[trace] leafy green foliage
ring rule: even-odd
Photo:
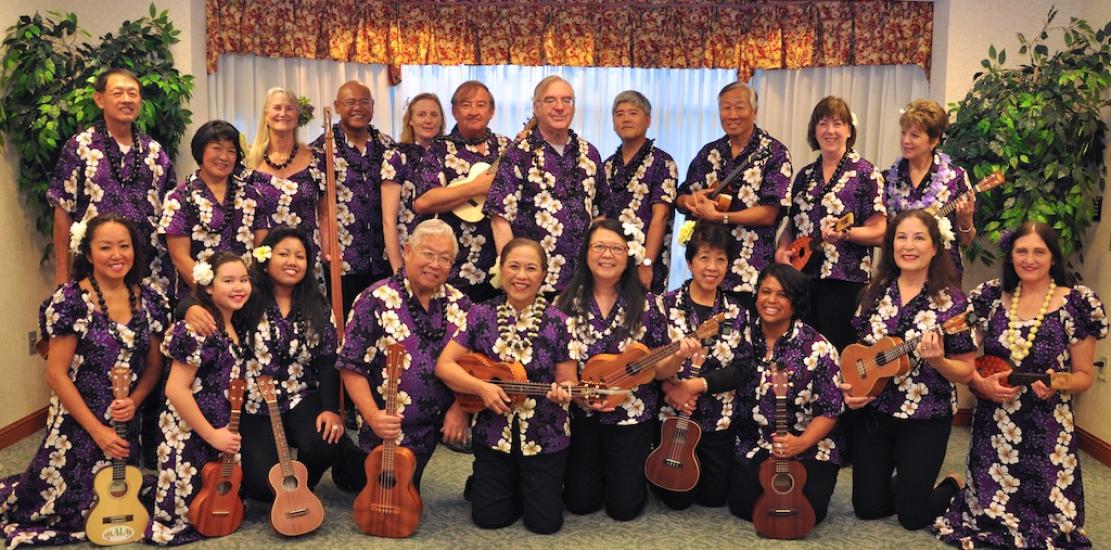
[[[25,193],[27,210],[41,233],[49,236],[52,226],[52,214],[45,197],[50,177],[66,140],[101,116],[93,98],[93,83],[99,72],[111,67],[127,68],[139,76],[142,87],[142,110],[137,124],[163,146],[173,159],[192,113],[182,105],[192,97],[193,76],[181,74],[173,65],[171,46],[179,41],[180,33],[169,19],[167,10],[159,12],[152,3],[149,15],[134,21],[124,21],[116,34],[105,34],[96,45],[80,40],[91,36],[79,27],[75,13],[23,16],[8,30],[1,44],[3,55],[0,61],[0,127],[19,153],[19,187]]]
[[[979,197],[975,217],[982,234],[997,244],[1002,231],[1017,227],[1027,220],[1038,220],[1053,226],[1060,236],[1064,254],[1070,258],[1075,251],[1082,263],[1084,239],[1096,213],[1094,207],[1102,191],[1104,138],[1107,128],[1099,111],[1111,105],[1104,92],[1111,86],[1111,23],[1095,32],[1086,21],[1072,18],[1067,26],[1050,27],[1058,11],[1052,8],[1040,33],[1032,40],[1018,33],[1019,55],[1028,56],[1028,62],[1015,68],[1004,68],[1007,53],[992,46],[981,64],[986,70],[976,75],[972,90],[959,103],[949,105],[956,118],[949,129],[945,149],[960,164],[971,169],[974,182],[998,169],[1004,172],[1008,183]],[[996,257],[977,240],[965,253],[970,260],[979,259],[990,265]],[[1062,31],[1066,48],[1051,55],[1044,42],[1051,32]]]

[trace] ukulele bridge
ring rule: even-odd
[[[856,362],[856,369],[859,376],[863,379],[867,378],[867,372],[862,361],[858,359]]]
[[[768,515],[772,516],[781,517],[786,517],[798,515],[797,510],[791,509],[777,509],[775,510],[771,510]]]
[[[134,516],[129,514],[125,515],[109,516],[103,518],[102,521],[103,524],[117,524],[130,522],[134,520]]]
[[[678,468],[682,466],[682,463],[678,460],[669,458],[664,461],[665,466],[673,468]]]
[[[292,510],[286,512],[286,516],[291,517],[298,517],[306,515],[308,513],[307,509],[303,508]]]
[[[371,504],[371,510],[376,512],[388,514],[395,514],[400,513],[397,506],[378,504]]]

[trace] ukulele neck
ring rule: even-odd
[[[235,464],[235,453],[221,453],[221,477],[227,479],[231,477],[232,471]],[[233,408],[230,413],[230,419],[227,427],[230,432],[234,434],[238,433],[238,427],[241,413],[241,409]]]
[[[395,368],[391,368],[389,373],[385,399],[385,411],[390,416],[396,416],[398,407],[398,398],[397,398],[400,369]],[[397,445],[396,438],[383,439],[384,452],[383,465],[383,471],[392,471],[393,467],[393,460]]]
[[[124,459],[112,458],[112,464],[113,472],[112,476],[114,481],[123,481],[125,478],[126,460]],[[128,422],[120,422],[113,420],[112,423],[114,429],[118,437],[127,441],[128,431]]]
[[[775,404],[776,434],[780,437],[788,435],[787,412],[787,396],[785,391],[783,395],[775,395]],[[776,469],[777,473],[786,473],[788,470],[788,465],[789,459],[783,458],[777,458],[776,463]]]
[[[961,198],[972,196],[977,193],[977,188],[973,186],[973,188],[961,194],[956,198],[948,202],[937,210],[935,214],[936,217],[943,217],[947,216],[956,209],[958,203]]]
[[[295,475],[292,465],[292,458],[291,458],[282,423],[281,414],[276,401],[271,395],[271,398],[266,400],[268,407],[269,415],[281,466],[282,472],[284,477],[291,477]]]

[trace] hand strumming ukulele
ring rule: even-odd
[[[715,186],[707,196],[707,198],[714,200],[716,210],[723,213],[729,211],[732,204],[733,196],[724,192],[728,191],[732,192],[730,185],[747,170],[754,166],[758,162],[770,156],[770,150],[761,148],[753,151],[728,174],[720,183]]]
[[[656,364],[669,357],[679,348],[680,342],[676,341],[652,350],[637,341],[627,346],[625,350],[618,354],[602,353],[589,358],[580,375],[580,379],[583,384],[604,388],[630,389],[638,385],[648,383],[654,379]],[[720,324],[724,319],[724,313],[718,313],[701,324],[691,336],[703,341],[718,333]],[[625,395],[611,395],[604,399],[607,405],[617,407],[628,397]]]
[[[695,451],[701,437],[701,429],[698,423],[691,420],[689,414],[683,413],[665,419],[661,425],[660,443],[651,453],[644,464],[645,474],[649,482],[663,489],[675,492],[686,492],[692,490],[698,483],[700,476],[700,465]],[[706,356],[705,348],[700,348],[691,356],[691,371],[690,378],[698,377]]]
[[[189,506],[188,518],[198,532],[207,537],[220,537],[228,535],[238,530],[242,523],[245,513],[244,504],[239,494],[244,473],[234,453],[223,452],[219,458],[204,465],[201,475],[202,486]],[[234,379],[229,383],[228,396],[230,407],[230,418],[227,428],[233,434],[237,434],[246,383],[243,379]]]
[[[966,196],[972,196],[995,188],[1002,184],[1006,181],[1002,172],[994,172],[979,181],[974,187],[967,191],[958,195],[940,207],[931,207],[926,210],[938,218],[944,217],[955,210],[960,199]]]
[[[417,462],[415,455],[410,449],[399,446],[394,439],[385,440],[369,453],[364,462],[367,484],[354,501],[354,519],[357,526],[365,533],[381,537],[402,538],[411,536],[418,527],[422,513],[422,500],[413,482]],[[387,385],[385,399],[385,412],[396,417],[398,408],[397,389],[406,352],[403,345],[395,343],[389,346],[387,354]]]
[[[812,259],[819,258],[823,255],[814,256],[814,252],[818,250],[822,243],[821,237],[815,239],[809,235],[804,235],[797,238],[789,244],[787,250],[794,254],[791,260],[791,265],[801,272],[808,273],[816,272],[819,266]],[[835,221],[832,228],[833,232],[843,232],[852,227],[855,222],[854,213],[850,212]]]
[[[807,473],[802,463],[795,459],[778,457],[773,454],[760,465],[759,479],[764,492],[755,502],[752,514],[754,528],[759,535],[774,539],[797,539],[805,537],[813,528],[816,522],[815,513],[803,491],[807,478]],[[776,433],[780,438],[788,434],[787,401],[790,372],[777,363],[775,370],[769,372],[776,403],[775,411]]]
[[[850,395],[854,397],[876,396],[880,394],[888,380],[894,377],[907,374],[912,369],[908,354],[916,348],[922,339],[922,335],[904,341],[901,337],[885,336],[872,345],[852,344],[846,347],[841,354],[841,371],[844,382],[851,386]],[[969,330],[976,319],[975,313],[970,310],[951,318],[944,323],[941,330],[946,336]]]
[[[149,521],[149,513],[140,501],[138,495],[142,487],[142,475],[139,469],[126,463],[125,459],[112,458],[111,465],[101,468],[94,477],[93,484],[96,500],[86,519],[86,534],[89,541],[102,546],[125,544],[141,539]],[[125,366],[116,366],[110,372],[114,399],[125,399],[129,396],[132,377],[131,369]],[[126,440],[128,423],[113,420],[112,425],[118,436]],[[69,513],[80,513],[77,509]]]
[[[270,522],[273,529],[280,534],[292,537],[306,534],[319,528],[324,518],[324,510],[318,497],[309,489],[307,481],[308,473],[304,464],[291,458],[282,423],[280,411],[277,404],[277,391],[274,379],[269,376],[259,376],[256,381],[259,390],[267,404],[274,438],[279,457],[279,463],[273,466],[268,475],[268,480],[276,496],[271,509]]]
[[[519,141],[526,138],[528,133],[537,125],[537,117],[531,117],[514,141],[499,154],[491,165],[484,162],[477,162],[472,164],[467,175],[452,181],[446,187],[454,187],[469,184],[485,174],[491,174],[495,175],[507,152]],[[474,197],[457,206],[452,211],[460,220],[470,223],[477,223],[485,217],[483,210],[485,202],[485,197]]]
[[[992,355],[985,355],[975,359],[975,367],[979,375],[985,378],[1001,372],[1009,373],[1000,380],[1004,386],[1029,386],[1037,381],[1041,381],[1049,388],[1060,391],[1069,389],[1071,385],[1071,373],[1067,372],[1044,373],[1015,371],[1012,363],[1004,358]],[[978,396],[982,397],[979,393],[973,390]]]
[[[550,389],[550,384],[534,382],[529,382],[524,367],[518,363],[496,362],[484,355],[471,352],[459,358],[458,363],[467,373],[479,379],[501,387],[511,399],[510,408],[521,405],[526,396],[545,396]],[[582,398],[590,402],[613,396],[627,396],[631,391],[627,389],[602,388],[587,384],[558,384],[569,392],[573,398]],[[486,408],[481,398],[477,396],[456,391],[456,399],[465,413],[474,414]]]

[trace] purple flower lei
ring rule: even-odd
[[[938,202],[938,197],[955,171],[950,167],[950,157],[943,152],[935,152],[933,156],[933,172],[929,186],[919,200],[911,202],[907,198],[913,187],[913,182],[909,182],[909,173],[906,179],[908,184],[904,190],[900,188],[901,177],[899,171],[902,160],[896,161],[888,170],[886,176],[886,195],[892,203],[889,208],[896,212],[900,212],[911,209],[922,209],[943,206]]]

